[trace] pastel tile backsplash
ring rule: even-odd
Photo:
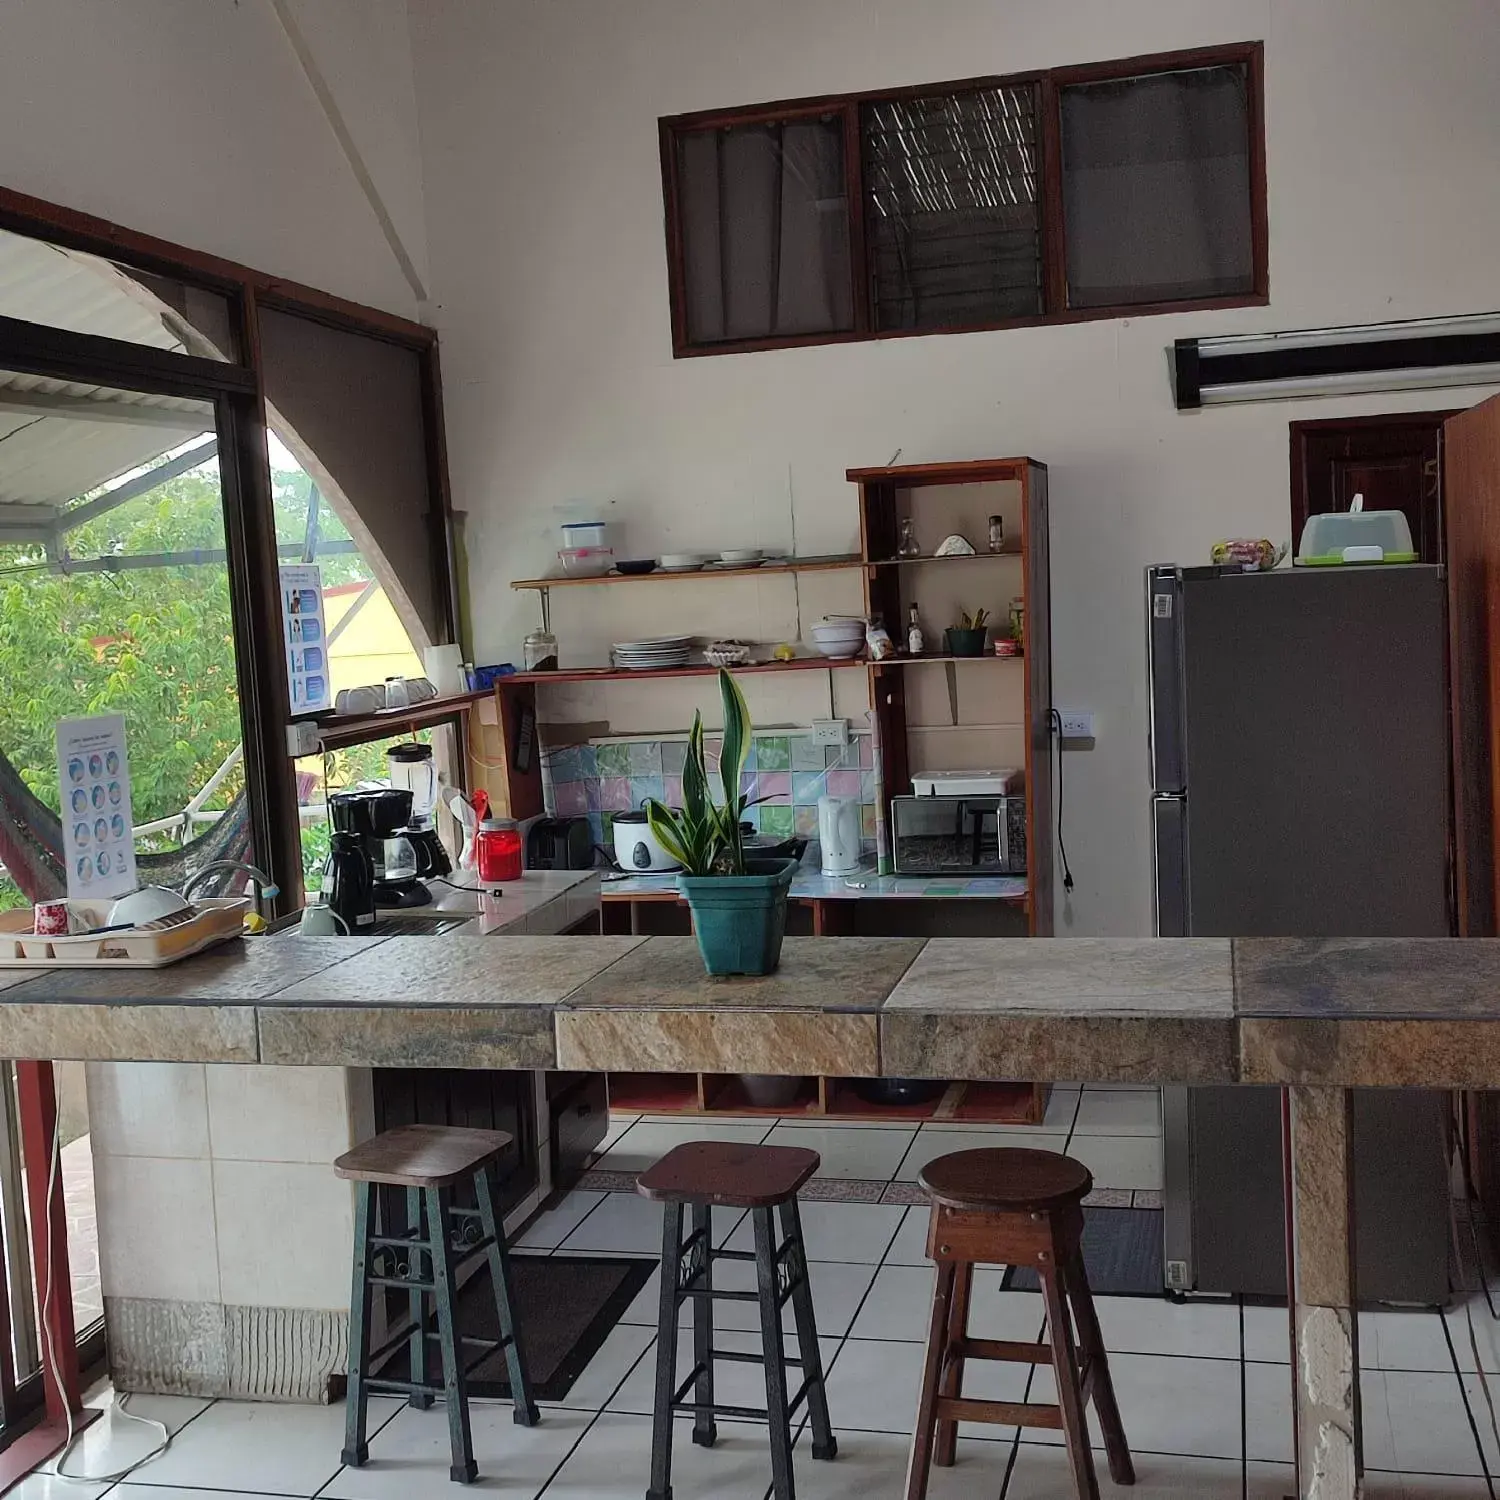
[[[875,829],[875,784],[871,735],[855,733],[846,747],[824,747],[809,734],[773,733],[753,736],[741,787],[746,796],[762,799],[747,811],[747,819],[763,834],[780,837],[817,835],[817,800],[825,794],[860,798],[862,833],[872,846]],[[647,798],[657,798],[672,806],[680,806],[686,737],[609,742],[544,751],[542,765],[546,808],[555,816],[588,815],[594,842],[608,847],[613,813],[637,808]],[[719,750],[717,736],[705,743],[711,772],[716,768]]]

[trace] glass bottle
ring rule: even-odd
[[[917,606],[914,601],[910,606],[907,634],[907,650],[909,655],[915,657],[923,655],[925,650],[925,638],[919,619]]]
[[[990,553],[999,553],[1004,551],[1005,543],[1003,516],[998,515],[991,515],[988,519],[988,544]]]
[[[913,522],[909,516],[901,519],[897,551],[897,556],[903,558],[917,557],[921,555],[919,546],[915,538]]]

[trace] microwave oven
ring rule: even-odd
[[[1026,799],[1022,795],[937,796],[898,796],[891,799],[891,841],[894,871],[899,875],[956,876],[995,875],[1025,875],[1027,867]]]

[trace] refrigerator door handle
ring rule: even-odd
[[[1154,884],[1154,903],[1157,937],[1188,937],[1191,933],[1191,914],[1187,869],[1187,799],[1180,795],[1156,796],[1152,801]]]
[[[1181,569],[1170,565],[1156,565],[1147,570],[1147,618],[1150,773],[1154,790],[1160,794],[1181,792],[1186,789],[1185,730],[1183,695],[1183,594]]]

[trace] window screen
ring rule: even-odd
[[[1060,92],[1068,305],[1076,308],[1205,298],[1249,293],[1254,287],[1248,92],[1245,67],[1234,65],[1065,87]]]
[[[842,118],[835,116],[683,132],[678,138],[678,164],[683,244],[686,326],[691,344],[843,331],[853,327],[849,226]]]
[[[1035,98],[1030,85],[982,88],[926,97],[877,101],[864,105],[862,116],[868,255],[877,329],[958,327],[1038,314],[1042,310]]]

